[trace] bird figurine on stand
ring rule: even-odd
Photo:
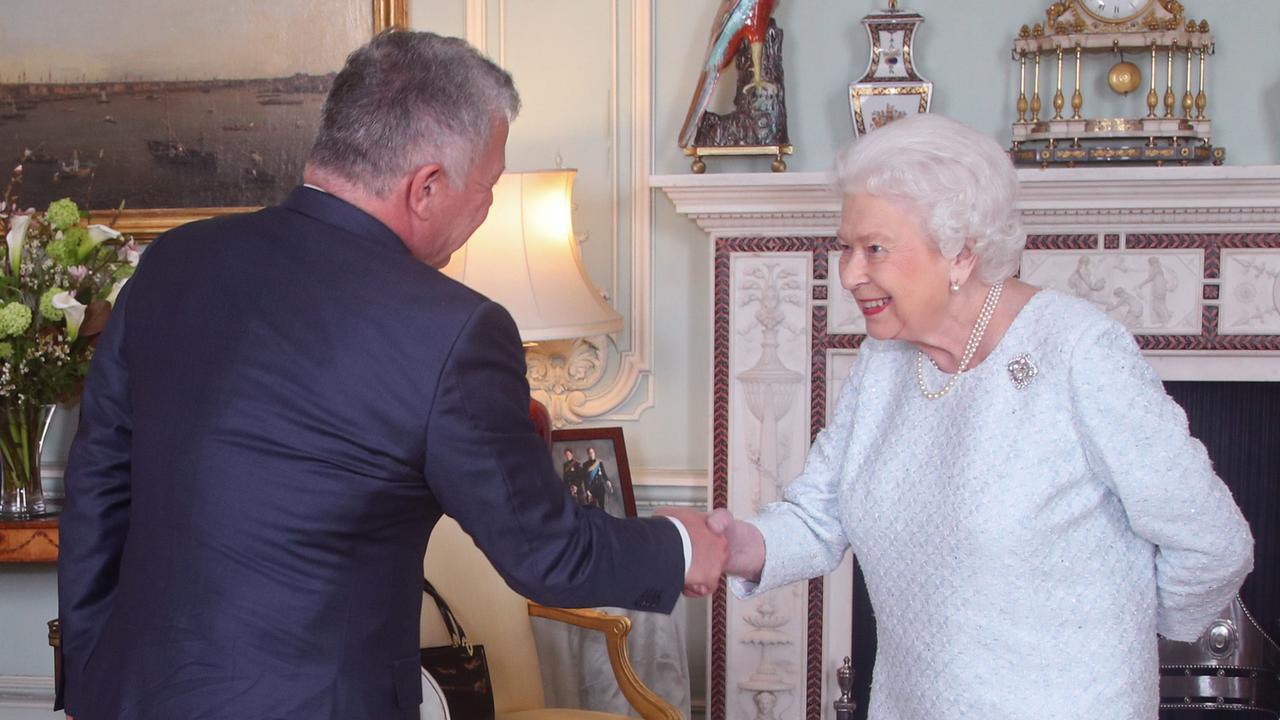
[[[793,152],[787,136],[781,53],[782,32],[771,18],[778,0],[723,0],[714,21],[706,55],[690,107],[680,133],[679,142],[686,155],[694,157],[693,169],[697,174],[706,171],[703,157],[713,155],[774,155],[773,169],[780,172],[787,167],[781,156]],[[709,109],[720,75],[733,62],[737,67],[738,79],[733,112],[718,115]]]

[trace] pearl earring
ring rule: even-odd
[[[952,278],[949,288],[952,293],[956,293],[960,291],[960,286],[959,282]]]

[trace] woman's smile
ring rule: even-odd
[[[886,297],[867,299],[856,299],[857,303],[863,314],[867,317],[873,316],[882,312],[892,301],[891,297]]]

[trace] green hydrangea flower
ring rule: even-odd
[[[62,237],[54,239],[46,246],[45,253],[56,262],[65,267],[70,267],[80,264],[79,249],[79,244],[88,235],[83,229],[78,227],[65,231]]]
[[[8,360],[12,358],[14,350],[12,344],[8,342],[0,342],[0,359]]]
[[[77,260],[76,264],[82,264],[94,246],[86,229],[82,227],[77,226],[68,229],[63,232],[64,236],[75,248]]]
[[[135,271],[135,266],[125,264],[117,267],[112,274],[112,280],[115,281],[124,280],[132,277]]]
[[[64,230],[78,224],[80,220],[80,212],[78,206],[68,198],[64,198],[51,203],[46,213],[46,219],[52,227],[58,230]]]
[[[32,312],[30,308],[20,302],[12,302],[0,307],[0,337],[9,337],[21,334],[30,326],[32,319]]]
[[[63,310],[53,307],[51,303],[53,297],[57,294],[65,291],[65,288],[53,287],[45,291],[40,298],[39,307],[40,314],[46,319],[52,321],[60,321],[64,318],[65,314]]]

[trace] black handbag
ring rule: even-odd
[[[493,720],[495,713],[494,699],[485,652],[482,645],[473,645],[469,642],[461,625],[437,590],[424,578],[424,592],[434,599],[451,640],[450,645],[420,649],[421,665],[435,680],[443,692],[451,717],[455,720]]]

